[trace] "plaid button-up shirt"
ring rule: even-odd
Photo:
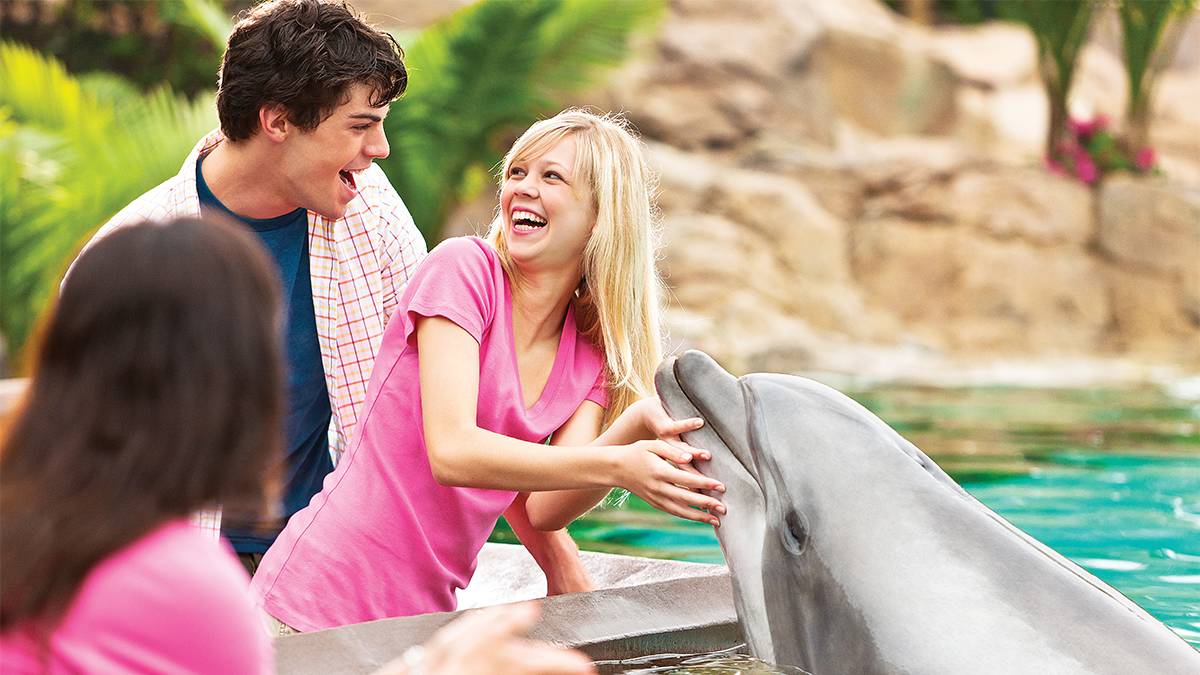
[[[384,330],[405,285],[428,250],[404,203],[378,166],[374,165],[355,177],[358,195],[351,201],[343,217],[334,221],[309,211],[308,243],[315,319],[326,382],[331,399],[332,419],[329,438],[331,450],[339,454],[355,431],[359,409],[365,397],[375,359]],[[218,130],[199,141],[176,175],[141,196],[110,219],[89,241],[89,245],[121,227],[143,222],[164,222],[177,217],[200,217],[201,212],[195,177],[197,159],[225,140]],[[220,512],[197,514],[194,520],[200,528],[219,533]]]

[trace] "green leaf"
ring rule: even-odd
[[[1190,11],[1195,5],[1194,0],[1124,0],[1119,6],[1118,11],[1122,28],[1122,46],[1125,59],[1130,94],[1129,105],[1131,117],[1136,117],[1141,108],[1148,104],[1149,88],[1146,79],[1162,41],[1166,27],[1173,17]]]
[[[207,38],[218,52],[223,52],[228,38],[233,28],[233,22],[221,6],[212,0],[175,0],[171,2],[161,4],[160,11],[163,18],[172,23],[193,31]]]
[[[89,78],[86,86],[70,75],[57,62],[18,45],[0,42],[0,109],[4,114],[4,134],[0,142],[0,165],[6,169],[0,200],[0,254],[4,262],[0,275],[0,330],[11,353],[19,353],[36,316],[56,289],[62,273],[83,242],[109,217],[136,197],[178,171],[182,159],[200,136],[215,126],[215,113],[209,100],[187,101],[164,89],[144,96],[112,79]]]

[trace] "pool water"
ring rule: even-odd
[[[847,392],[927,453],[981,502],[1124,593],[1192,644],[1200,648],[1200,399],[1171,395],[1158,387],[1094,390],[995,388],[955,389],[907,386],[888,386]],[[722,555],[711,527],[676,519],[656,511],[634,496],[619,505],[598,509],[573,524],[570,530],[583,549],[691,561],[722,562]],[[494,541],[516,541],[502,523],[493,537]]]

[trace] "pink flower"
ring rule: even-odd
[[[1073,119],[1068,119],[1067,125],[1068,129],[1072,136],[1085,139],[1106,129],[1109,121],[1106,115],[1098,115],[1089,121],[1085,121]]]
[[[1045,162],[1047,170],[1056,175],[1063,176],[1067,176],[1068,173],[1063,165],[1052,157],[1046,156]]]
[[[1075,174],[1080,180],[1089,185],[1095,183],[1099,176],[1099,173],[1096,165],[1090,156],[1085,153],[1075,157]]]
[[[1148,146],[1140,149],[1136,154],[1134,160],[1134,165],[1139,171],[1146,172],[1152,170],[1156,162],[1156,157],[1154,149]]]

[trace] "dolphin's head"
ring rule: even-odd
[[[933,473],[935,479],[961,492],[927,457],[859,404],[827,386],[796,376],[757,374],[735,379],[703,352],[690,351],[662,365],[655,382],[667,411],[674,417],[700,416],[706,425],[683,440],[713,453],[712,461],[697,463],[700,471],[725,483],[727,513],[717,534],[733,576],[737,608],[748,643],[756,657],[813,670],[829,657],[873,663],[871,638],[854,599],[846,596],[837,580],[842,561],[832,550],[842,537],[853,537],[842,515],[857,510],[874,481],[887,481],[894,472],[910,469]]]
[[[661,365],[656,375],[656,388],[667,412],[675,418],[701,417],[706,420],[704,427],[685,435],[685,442],[712,453],[711,461],[697,461],[698,468],[706,475],[720,480],[726,488],[724,495],[713,495],[722,499],[728,510],[717,533],[724,555],[732,573],[736,607],[748,645],[756,656],[768,661],[774,661],[774,652],[765,611],[761,549],[765,526],[763,497],[749,448],[746,408],[741,383],[701,352],[688,352],[678,358],[671,357]]]

